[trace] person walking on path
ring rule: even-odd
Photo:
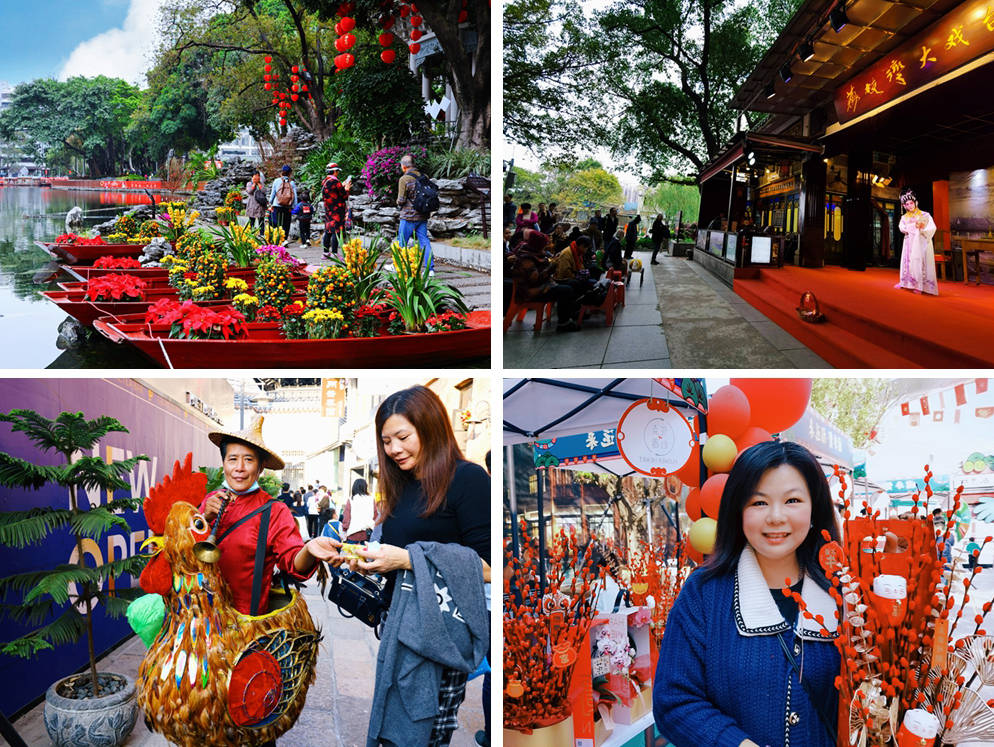
[[[246,204],[246,215],[248,219],[248,224],[251,228],[257,226],[261,232],[268,205],[265,193],[265,187],[261,180],[260,173],[255,173],[246,185],[246,191],[247,195]]]
[[[319,499],[318,490],[314,490],[306,499],[308,536],[313,537],[318,535],[319,508],[318,503]]]
[[[299,239],[301,246],[310,246],[310,228],[313,209],[310,198],[309,190],[305,188],[300,188],[300,200],[295,205],[292,211],[292,215],[297,219],[299,231]]]
[[[615,235],[618,229],[619,223],[619,219],[616,208],[611,207],[607,216],[603,218],[602,232],[605,237]]]
[[[288,242],[291,220],[291,211],[294,205],[298,202],[297,187],[291,178],[292,170],[289,165],[284,165],[281,170],[281,176],[274,181],[269,199],[273,212],[272,225],[284,228],[284,244]]]
[[[625,233],[626,247],[624,255],[626,259],[631,259],[635,250],[638,237],[638,231],[641,220],[640,216],[636,215],[626,226]]]
[[[651,264],[659,264],[657,260],[657,256],[661,246],[664,242],[668,242],[670,236],[670,232],[667,224],[663,222],[661,214],[657,214],[656,218],[650,229],[650,233],[653,245],[653,251],[651,260]]]
[[[368,540],[375,524],[375,511],[374,498],[368,494],[368,487],[366,481],[362,479],[356,479],[352,486],[352,494],[345,506],[342,513],[342,521],[343,533],[349,542],[363,542]]]
[[[977,542],[975,537],[970,537],[966,549],[968,564],[971,571],[977,568],[979,561],[980,546]]]
[[[396,202],[400,210],[400,220],[398,242],[405,247],[413,236],[414,236],[432,275],[434,274],[434,265],[427,225],[431,211],[426,204],[422,206],[422,195],[428,191],[428,184],[434,192],[434,203],[437,210],[437,188],[415,168],[413,156],[406,153],[401,159],[402,174],[398,183],[398,194]]]
[[[338,255],[339,240],[338,236],[339,232],[344,231],[348,208],[348,194],[351,187],[351,177],[344,182],[340,182],[340,168],[337,162],[329,162],[326,167],[327,175],[322,184],[322,198],[325,209],[325,218],[323,242],[323,256],[326,260],[331,258],[331,254]]]

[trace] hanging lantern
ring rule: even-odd
[[[417,42],[423,36],[423,32],[419,29],[414,29],[411,33],[411,40]]]
[[[416,28],[421,26],[424,20],[419,16],[412,16],[410,20],[411,25]]]
[[[466,10],[462,10],[459,14],[458,19],[458,23],[463,23],[467,22],[468,18],[468,13]]]
[[[409,7],[405,5],[400,8],[400,16],[406,18],[410,13],[411,12]]]
[[[355,44],[356,38],[354,34],[348,33],[341,38],[344,47],[343,51],[350,49]]]
[[[272,71],[272,65],[270,64],[266,64],[264,67],[265,72],[267,72],[267,73]]]
[[[272,61],[272,57],[268,55],[264,57],[264,61],[267,63],[271,63]]]
[[[345,33],[344,29],[342,29],[341,22],[337,22],[334,27],[334,32],[335,30],[336,35],[340,36],[344,33]]]
[[[301,88],[301,89],[303,92],[307,92],[309,90],[307,84],[303,84]]]
[[[395,19],[392,17],[388,17],[381,22],[382,29],[388,30],[392,28],[395,24]]]
[[[355,63],[355,57],[351,53],[347,53],[344,55],[345,59],[345,67],[351,67]]]
[[[342,70],[344,66],[343,57],[344,59],[344,54],[339,54],[334,57],[334,62],[336,67],[338,71]]]
[[[268,81],[267,82],[272,80],[272,76],[269,74],[264,74],[263,79],[264,77],[264,81]]]
[[[411,54],[417,54],[420,50],[420,44],[414,43],[409,44],[409,50]]]
[[[295,74],[291,75],[291,80],[292,82],[296,82],[299,80],[299,76]]]
[[[297,101],[299,97],[298,94],[294,93],[295,94],[291,94],[291,98],[293,101]]]
[[[273,85],[269,82],[266,82],[264,85],[264,89],[267,90],[271,90],[272,86]]]
[[[390,46],[394,39],[394,35],[389,32],[384,32],[379,35],[378,40],[380,45],[386,47]]]
[[[298,85],[295,84],[291,86],[291,91],[293,92],[297,92],[298,90]]]
[[[299,72],[299,66],[295,65],[293,67],[292,65],[291,72],[295,74]]]
[[[391,64],[395,61],[396,57],[394,50],[390,49],[384,49],[380,54],[380,58],[384,63]]]
[[[343,31],[348,32],[352,31],[355,27],[355,21],[352,17],[346,16],[340,21]]]

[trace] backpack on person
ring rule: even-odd
[[[411,198],[412,206],[416,212],[427,217],[439,209],[440,205],[438,186],[425,175],[419,174],[415,179],[413,185]]]
[[[263,189],[260,185],[256,185],[253,190],[253,197],[256,203],[262,207],[266,207],[268,202]]]
[[[287,177],[283,177],[283,181],[277,191],[276,196],[277,205],[287,207],[293,205],[294,194],[291,180]]]

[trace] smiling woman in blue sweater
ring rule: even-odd
[[[837,541],[838,531],[827,481],[812,453],[797,444],[772,441],[751,447],[738,458],[729,476],[720,504],[715,548],[707,563],[688,578],[667,620],[653,691],[654,717],[660,731],[678,747],[833,747],[838,700],[833,681],[840,671],[840,658],[833,641],[837,634],[837,607],[827,591],[829,584],[819,565],[818,552],[824,543],[822,529]],[[798,605],[780,591],[787,579],[813,615],[821,615],[825,626],[798,614]]]

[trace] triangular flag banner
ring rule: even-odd
[[[976,386],[976,390],[978,394],[987,392],[988,386],[988,378],[977,378],[975,381]]]
[[[928,396],[924,396],[920,398],[922,414],[925,415],[931,414],[930,413]]]
[[[909,402],[905,402],[901,404],[901,412],[902,416],[908,416],[910,413],[910,406]]]
[[[910,413],[910,423],[912,427],[918,427],[920,420],[920,413]]]
[[[961,411],[957,408],[954,415],[954,423],[956,424],[960,423]]]
[[[942,422],[944,418],[944,414],[942,410],[938,410],[933,412],[933,422]]]
[[[990,418],[994,413],[994,407],[981,407],[976,409],[975,413],[977,418]]]
[[[944,394],[943,392],[939,392],[939,399],[940,409],[945,409]]]
[[[956,404],[957,406],[961,406],[966,404],[965,384],[958,384],[954,389]]]

